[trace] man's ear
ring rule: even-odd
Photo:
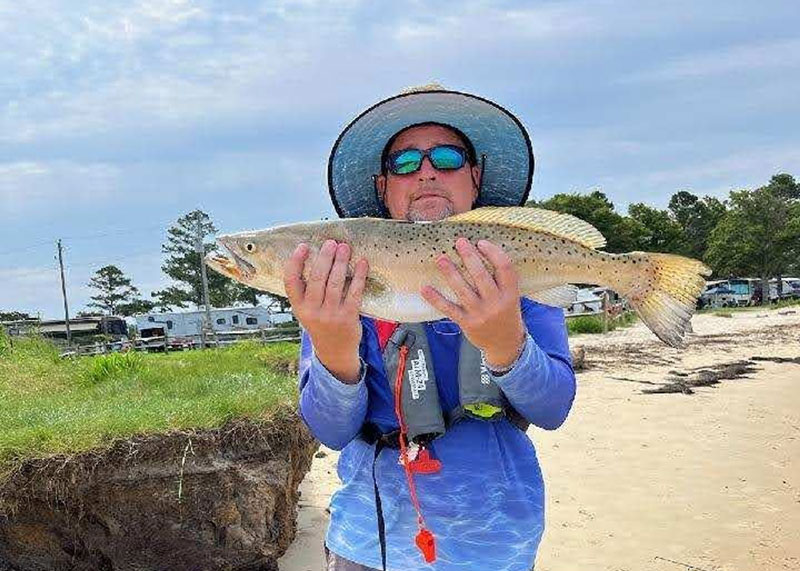
[[[481,172],[481,168],[476,165],[471,167],[471,173],[473,184],[473,204],[477,201],[480,190]]]
[[[381,203],[385,204],[386,182],[387,184],[386,176],[383,174],[373,176],[375,189],[377,196]]]

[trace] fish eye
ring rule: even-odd
[[[245,250],[246,248],[247,252],[252,253],[255,249],[255,245],[252,243],[247,243],[245,246]]]

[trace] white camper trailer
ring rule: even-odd
[[[166,337],[174,340],[185,339],[195,343],[200,341],[206,317],[205,309],[189,311],[157,313],[152,313],[135,316],[137,326],[140,338],[145,339],[153,337]],[[255,331],[272,327],[274,323],[270,312],[263,306],[248,307],[211,308],[210,313],[212,330],[216,333],[225,333]]]

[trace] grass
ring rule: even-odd
[[[566,319],[568,335],[583,334],[594,334],[603,333],[603,315],[589,315]],[[611,331],[618,328],[628,327],[638,320],[634,312],[625,312],[615,319],[609,319],[608,324],[608,330]]]
[[[792,300],[783,300],[774,304],[737,307],[717,308],[705,308],[698,311],[699,314],[708,313],[717,314],[721,312],[761,311],[773,309],[780,309],[800,306],[800,299],[796,299]]]
[[[250,342],[219,349],[161,354],[134,353],[63,359],[54,345],[40,338],[15,339],[12,347],[8,337],[0,333],[0,474],[11,464],[28,457],[85,451],[134,434],[165,432],[173,429],[214,428],[235,417],[258,418],[280,404],[293,404],[297,400],[296,377],[290,373],[297,358],[297,345],[289,343],[266,345]]]

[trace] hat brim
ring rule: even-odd
[[[332,148],[328,163],[328,186],[333,205],[341,218],[383,216],[384,210],[375,191],[373,177],[381,172],[381,151],[391,136],[408,126],[426,122],[435,122],[451,125],[462,131],[474,145],[477,157],[486,156],[478,205],[513,206],[524,204],[530,191],[534,168],[534,157],[530,137],[521,122],[509,111],[489,100],[465,93],[445,90],[433,90],[406,93],[383,100],[363,112],[344,129]]]

